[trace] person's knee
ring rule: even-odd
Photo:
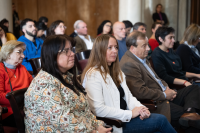
[[[166,121],[167,121],[167,119],[164,115],[160,114],[152,114],[153,120],[156,121],[160,122],[161,120]]]

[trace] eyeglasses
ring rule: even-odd
[[[62,50],[59,50],[58,53],[63,53],[67,55],[68,56],[72,55],[71,54],[72,51],[73,53],[72,48],[72,47]]]
[[[59,26],[57,27],[66,29],[68,27],[64,26]]]

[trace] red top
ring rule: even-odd
[[[16,68],[17,69],[13,69],[5,68],[7,69],[7,73],[5,70],[3,63],[0,63],[0,105],[3,107],[7,107],[8,109],[8,113],[2,114],[2,118],[4,119],[13,113],[13,112],[8,99],[5,97],[8,92],[11,92],[9,81],[9,77],[12,85],[13,91],[29,87],[30,84],[33,78],[32,77],[23,65],[19,64]],[[16,78],[14,77],[16,76]],[[14,75],[15,73],[15,76]]]
[[[152,51],[157,47],[159,46],[159,44],[156,39],[149,39],[149,41],[148,42],[151,47]]]

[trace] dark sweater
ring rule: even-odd
[[[175,78],[177,78],[187,80],[189,80],[185,77],[186,73],[185,71],[182,71],[182,65],[180,57],[176,54],[174,53],[172,49],[169,49],[169,52],[165,52],[163,51],[158,47],[156,48],[155,48],[152,54],[152,58],[155,71],[159,77],[169,84],[173,84]]]
[[[155,23],[156,21],[157,20],[161,20],[159,14],[158,13],[154,13],[152,17],[154,21]],[[161,13],[162,19],[164,21],[164,25],[166,25],[168,22],[167,17],[165,13]]]
[[[182,70],[189,72],[200,74],[200,57],[188,46],[184,44],[182,44],[177,48],[176,53],[180,56],[182,63]]]
[[[125,94],[123,88],[122,89],[121,84],[118,88],[120,95],[120,109],[126,110],[127,106],[126,102],[123,98]]]

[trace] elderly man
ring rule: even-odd
[[[151,67],[146,59],[149,49],[148,42],[146,36],[142,33],[137,31],[133,31],[126,39],[126,43],[128,50],[122,58],[120,62],[120,66],[126,77],[127,84],[132,94],[139,99],[152,99],[157,101],[157,110],[153,113],[159,113],[165,115],[169,121],[172,120],[172,125],[177,126],[181,125],[189,127],[189,126],[194,127],[200,129],[200,117],[197,113],[200,108],[199,88],[197,85],[184,88],[177,91],[170,89],[166,83],[161,79],[157,75]]]
[[[37,31],[36,26],[35,28],[35,24],[32,19],[27,19],[29,18],[25,19],[21,22],[21,26],[22,32],[25,34],[23,35],[17,40],[23,42],[26,44],[26,50],[24,52],[25,58],[23,60],[22,65],[24,65],[28,71],[33,71],[32,67],[29,61],[29,59],[36,58],[40,57],[41,55],[41,47],[43,43],[43,40],[36,37]]]
[[[76,42],[75,48],[76,52],[80,52],[88,49],[92,49],[93,45],[93,43],[94,39],[90,37],[91,36],[87,34],[87,25],[84,21],[80,20],[77,20],[74,25],[75,31],[77,32],[77,36],[75,37],[74,38],[74,39]]]
[[[125,25],[123,22],[115,22],[113,25],[113,31],[114,35],[118,42],[119,48],[118,53],[119,57],[119,61],[120,61],[122,57],[127,50],[126,44],[126,40],[125,33],[126,35],[125,28],[126,30]]]

